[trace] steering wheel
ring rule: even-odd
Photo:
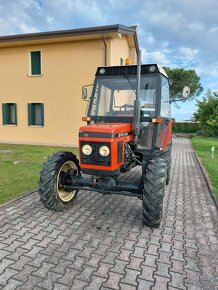
[[[126,112],[128,108],[134,108],[134,106],[129,104],[125,104],[121,106],[120,107],[120,112],[123,108]]]

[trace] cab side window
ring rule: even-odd
[[[162,76],[161,94],[161,116],[163,117],[170,118],[171,114],[170,111],[169,94],[169,85],[168,80],[164,77]]]

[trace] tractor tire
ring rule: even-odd
[[[143,198],[142,207],[143,222],[147,225],[153,227],[158,227],[161,221],[163,212],[163,200],[165,192],[166,179],[167,171],[167,165],[165,159],[161,158],[155,158],[151,159],[148,165],[144,182]]]
[[[166,182],[167,186],[169,184],[171,175],[170,176],[171,172],[171,152],[172,144],[170,143],[167,147],[164,153],[163,154],[163,158],[165,159],[167,166],[167,175]]]
[[[65,178],[64,182],[67,184],[67,177],[64,177],[63,173],[66,174],[70,170],[74,170],[76,174],[80,175],[80,171],[79,162],[74,154],[70,152],[66,152],[56,152],[53,156],[49,157],[47,161],[44,163],[42,171],[40,172],[39,189],[38,193],[39,193],[41,200],[46,208],[57,211],[61,211],[68,208],[72,206],[72,204],[76,197],[78,190],[75,190],[71,192],[63,190],[60,186],[61,178]]]

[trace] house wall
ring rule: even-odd
[[[123,64],[125,64],[125,59],[129,57],[129,48],[127,40],[125,36],[123,35],[119,35],[121,36],[117,38],[113,38],[111,41],[111,61],[110,65],[121,65],[120,60],[123,59]],[[122,45],[122,50],[120,50],[120,48]]]
[[[2,109],[0,115],[0,142],[13,143],[77,146],[78,132],[80,126],[85,123],[80,120],[85,113],[87,103],[81,100],[81,86],[93,83],[96,67],[104,65],[104,45],[102,39],[97,40],[77,41],[59,43],[43,44],[13,47],[0,48],[0,103],[8,103],[12,102],[17,104],[17,126],[9,125],[3,126],[2,117]],[[121,56],[124,60],[129,54],[127,41],[125,37],[115,39],[106,39],[107,44],[108,56],[107,61],[109,65],[119,65]],[[44,103],[44,127],[28,126],[28,114],[27,103]],[[42,76],[28,76],[29,60],[29,50],[41,50],[42,64]]]

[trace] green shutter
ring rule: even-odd
[[[33,107],[31,103],[28,103],[28,124],[30,127],[33,123]]]
[[[2,113],[3,121],[3,125],[7,124],[6,123],[6,110],[5,112],[6,107],[5,104],[2,104]]]
[[[31,74],[34,75],[40,75],[41,73],[41,52],[39,51],[35,51],[31,52]]]
[[[17,105],[18,104],[14,103],[14,107],[15,121],[15,125],[17,125]]]
[[[8,108],[7,104],[2,104],[3,118],[3,125],[7,125],[9,122],[9,115]]]
[[[45,104],[41,103],[41,126],[44,126],[44,105]]]

